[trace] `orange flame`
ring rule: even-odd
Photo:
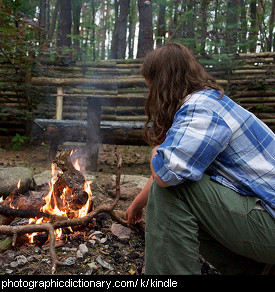
[[[74,168],[79,171],[80,171],[80,168],[79,161],[77,158],[76,160],[73,164]],[[77,149],[73,150],[71,150],[70,155],[71,158],[72,154],[77,152],[79,150]]]
[[[17,189],[19,190],[20,189],[21,179],[22,178],[20,178],[17,184]]]
[[[74,168],[79,171],[80,171],[80,166],[78,160],[78,158],[74,164]]]
[[[66,217],[70,212],[70,219],[79,218],[83,217],[87,215],[91,205],[92,199],[92,194],[90,186],[92,182],[87,180],[84,185],[84,189],[88,195],[88,199],[85,205],[80,209],[76,211],[71,212],[70,204],[68,202],[68,198],[71,198],[72,194],[72,190],[68,187],[64,188],[62,193],[57,204],[57,199],[54,193],[54,185],[57,178],[55,175],[55,168],[53,163],[51,167],[52,171],[51,179],[49,183],[50,189],[49,193],[44,197],[45,205],[41,207],[40,211],[54,215],[62,216]],[[46,218],[42,218],[38,220],[32,218],[29,220],[29,224],[39,224],[43,222],[46,222]],[[62,234],[62,228],[55,230],[55,234],[56,238],[61,238]],[[29,239],[32,244],[34,241],[34,237],[37,233],[28,234]],[[71,232],[73,230],[70,228]]]
[[[38,220],[34,218],[30,218],[29,220],[29,224],[36,223],[34,224],[38,224],[42,223],[43,219],[43,218],[38,219]],[[37,234],[39,232],[34,232],[30,234],[25,234],[28,236],[29,240],[30,243],[34,243],[34,238]]]

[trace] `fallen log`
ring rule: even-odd
[[[58,86],[77,86],[81,85],[88,86],[93,86],[99,88],[104,88],[104,89],[108,88],[121,87],[144,86],[145,86],[145,83],[144,78],[139,77],[127,78],[121,79],[123,78],[113,78],[108,79],[104,78],[100,79],[84,78],[61,78],[39,77],[33,77],[31,80],[31,84],[37,86],[49,85]]]
[[[239,53],[238,56],[242,58],[256,58],[263,57],[263,58],[267,57],[271,57],[275,56],[275,52],[261,52],[259,53]]]

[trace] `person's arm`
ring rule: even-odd
[[[149,191],[151,187],[153,180],[155,179],[158,185],[162,187],[168,187],[169,185],[163,182],[156,173],[152,165],[152,161],[153,157],[157,154],[157,151],[156,151],[159,146],[160,145],[156,146],[152,149],[151,160],[151,167],[152,175],[142,190],[133,201],[131,205],[129,207],[126,212],[126,216],[127,220],[129,226],[136,223],[140,222],[142,215],[142,211],[145,206],[146,206],[148,199]]]
[[[146,206],[148,198],[150,188],[152,184],[153,180],[153,176],[151,176],[146,184],[143,188],[141,192],[138,194],[129,207],[126,212],[126,216],[128,224],[129,225],[137,223],[141,221],[142,213],[143,208]]]
[[[152,162],[152,161],[154,157],[157,153],[157,148],[161,145],[158,145],[154,147],[152,151],[151,158],[150,168],[151,168],[152,175],[155,180],[160,187],[168,187],[169,185],[164,182],[163,181],[156,173],[153,167]]]
[[[197,104],[182,107],[177,113],[171,128],[167,132],[166,138],[160,146],[153,149],[151,161],[151,170],[154,177],[159,186],[164,187],[177,185],[182,183],[186,180],[190,180],[195,181],[199,180],[205,171],[216,158],[227,144],[232,135],[232,131],[225,121],[215,112],[203,105]]]

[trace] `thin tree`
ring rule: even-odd
[[[73,41],[74,47],[80,47],[80,41],[78,37],[80,34],[80,20],[82,4],[82,0],[73,0],[72,3],[72,8],[73,26],[73,35],[76,36]]]
[[[47,0],[40,0],[39,3],[39,19],[38,17],[39,23],[39,48],[41,49],[46,46],[47,32],[46,34],[47,30]]]
[[[165,20],[166,4],[166,0],[160,0],[159,5],[158,21],[157,26],[157,30],[156,43],[157,47],[159,47],[163,45],[165,40]]]
[[[58,16],[60,4],[60,0],[57,0],[55,5],[54,8],[51,19],[50,27],[48,36],[48,40],[51,42],[52,41],[55,29]]]
[[[270,51],[272,50],[272,42],[273,44],[273,51],[275,47],[274,24],[275,20],[275,0],[273,0],[272,3],[271,13],[269,21],[269,33],[267,41],[267,50]]]
[[[137,20],[137,9],[136,0],[132,0],[130,1],[129,20],[129,28],[128,43],[128,47],[129,57],[130,59],[134,57],[134,53],[135,37],[136,28]]]
[[[247,28],[248,30],[247,24],[246,7],[245,8],[246,2],[245,0],[244,1],[240,1],[241,9],[241,17],[240,21],[241,25],[241,29],[240,46],[240,52],[245,53],[247,52]]]
[[[201,3],[201,29],[200,46],[200,52],[202,56],[205,56],[206,54],[205,47],[207,35],[207,6],[208,2],[207,0],[203,0]]]
[[[119,59],[123,59],[125,58],[126,48],[126,44],[127,24],[127,20],[129,12],[130,2],[130,0],[121,0],[119,1],[120,11],[118,21],[118,38],[117,57]]]
[[[139,58],[144,57],[147,53],[153,49],[153,35],[152,14],[152,0],[151,1],[147,0],[138,0],[139,18],[139,29],[138,46],[137,57]]]
[[[240,16],[239,18],[240,6],[240,2],[237,0],[228,0],[227,4],[227,8],[226,29],[226,52],[229,53],[233,54],[237,52],[237,30],[239,22]]]
[[[60,0],[60,10],[63,13],[59,13],[58,26],[57,45],[59,47],[66,47],[70,48],[72,44],[71,39],[71,38],[67,36],[71,34],[72,22],[71,4],[71,0]]]
[[[249,48],[250,52],[254,52],[256,51],[257,43],[257,36],[258,38],[257,29],[257,0],[250,0],[250,15],[251,23],[249,33]]]
[[[115,14],[114,21],[114,25],[112,38],[111,47],[111,59],[117,59],[118,41],[118,21],[119,9],[119,5],[118,0],[115,0],[114,3],[114,10]]]

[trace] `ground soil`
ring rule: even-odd
[[[119,149],[123,160],[121,172],[126,174],[141,175],[149,176],[150,172],[149,166],[150,160],[151,148],[144,146],[135,146],[121,145],[117,146],[104,144],[100,146],[98,164],[98,172],[109,173],[115,173],[116,166],[117,164],[115,154],[115,146]],[[7,144],[3,145],[0,140],[0,167],[25,166],[30,168],[34,174],[50,169],[51,163],[47,160],[49,151],[49,145],[37,145],[33,144],[27,145],[17,150],[12,150],[12,145]],[[73,150],[78,146],[71,146]]]

